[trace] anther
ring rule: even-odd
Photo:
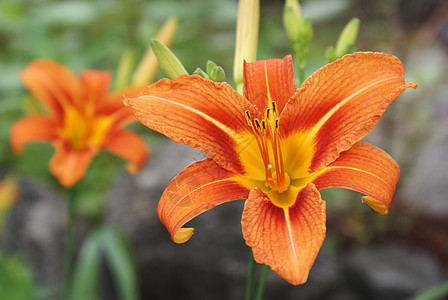
[[[248,123],[249,126],[252,126],[252,122],[250,112],[251,111],[247,110],[245,112],[246,119]]]
[[[271,102],[273,111],[274,118],[278,117],[277,116],[277,106],[275,101],[273,101]]]
[[[259,120],[256,118],[255,117],[254,122],[256,127],[258,131],[261,131],[261,128]]]
[[[265,112],[265,118],[268,122],[269,119],[270,111],[272,109],[268,108],[267,108]]]

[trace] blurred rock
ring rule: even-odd
[[[435,258],[427,252],[397,245],[377,245],[364,249],[355,249],[346,253],[343,262],[343,267],[347,276],[347,280],[358,294],[359,299],[376,299],[389,300],[404,299],[409,296],[441,282],[443,279],[442,269]]]
[[[61,283],[64,242],[65,203],[55,195],[51,193],[43,186],[29,180],[22,180],[20,184],[20,196],[19,200],[12,210],[8,220],[6,234],[7,243],[13,252],[17,252],[29,265],[32,269],[36,279],[40,284],[50,288],[54,288]]]
[[[432,127],[429,135],[424,145],[417,153],[411,174],[406,182],[406,187],[404,190],[411,203],[422,213],[431,215],[440,218],[448,218],[448,202],[446,198],[448,194],[448,171],[448,161],[445,154],[448,153],[448,133],[446,129],[448,126],[448,102],[445,97],[448,87],[441,87],[438,92],[433,93],[435,99],[427,99],[432,101],[431,121]]]

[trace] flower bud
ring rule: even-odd
[[[236,37],[234,61],[233,75],[236,86],[238,92],[242,93],[243,73],[243,61],[252,62],[256,60],[258,36],[259,24],[259,0],[240,0],[239,3],[236,30]]]
[[[300,5],[297,0],[286,0],[284,7],[283,16],[283,24],[287,34],[290,40],[293,44],[298,42],[299,37],[300,33],[300,29],[302,25],[302,14]]]
[[[351,52],[356,41],[359,29],[360,24],[360,20],[358,18],[354,18],[349,21],[342,31],[339,37],[335,47],[331,46],[327,48],[326,53],[327,58],[329,62],[331,62]]]
[[[210,74],[210,79],[216,82],[224,82],[226,81],[226,77],[225,72],[223,68],[219,66],[217,66],[213,68]]]
[[[158,40],[153,38],[151,41],[151,45],[157,58],[159,62],[161,67],[169,78],[173,78],[183,74],[188,74],[188,73],[182,64],[172,51],[161,42]]]
[[[206,71],[209,76],[210,76],[213,69],[214,68],[218,65],[214,62],[210,60],[208,60],[206,66]]]
[[[206,72],[201,69],[202,68],[198,68],[192,73],[195,74],[196,74],[206,79],[210,79]]]
[[[357,18],[352,18],[354,19],[350,20],[344,28],[337,42],[336,47],[336,53],[338,56],[338,58],[341,57],[346,54],[350,53],[356,41],[358,34],[360,24],[360,20]]]

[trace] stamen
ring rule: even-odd
[[[277,118],[277,106],[275,101],[273,101],[271,102],[272,106],[272,107],[274,118]]]
[[[256,128],[259,132],[261,132],[261,128],[259,120],[256,118],[255,117],[254,121]]]
[[[281,179],[282,177],[282,188],[286,188],[285,183],[286,183],[285,180],[286,180],[285,175],[284,164],[282,154],[281,145],[279,135],[279,121],[278,117],[275,121],[276,126],[275,131],[275,136],[278,152],[279,161],[280,167],[280,173],[279,175]]]
[[[267,108],[265,112],[265,120],[268,121],[269,121],[270,110],[272,109],[268,108]]]
[[[283,157],[281,149],[281,144],[279,136],[279,120],[277,112],[277,106],[275,101],[271,101],[272,107],[266,109],[264,119],[260,120],[257,118],[252,119],[249,109],[245,111],[245,115],[247,122],[251,129],[255,137],[262,159],[265,169],[265,185],[268,187],[281,193],[287,190],[289,183],[289,178],[285,171],[283,163]]]
[[[249,126],[252,127],[252,122],[250,112],[251,111],[247,110],[245,112],[246,119]]]

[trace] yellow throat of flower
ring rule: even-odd
[[[59,135],[64,139],[68,141],[70,148],[76,151],[82,151],[91,146],[96,147],[101,146],[105,139],[113,120],[109,117],[97,116],[93,114],[83,113],[74,107],[70,107],[65,110],[63,125],[59,130]]]

